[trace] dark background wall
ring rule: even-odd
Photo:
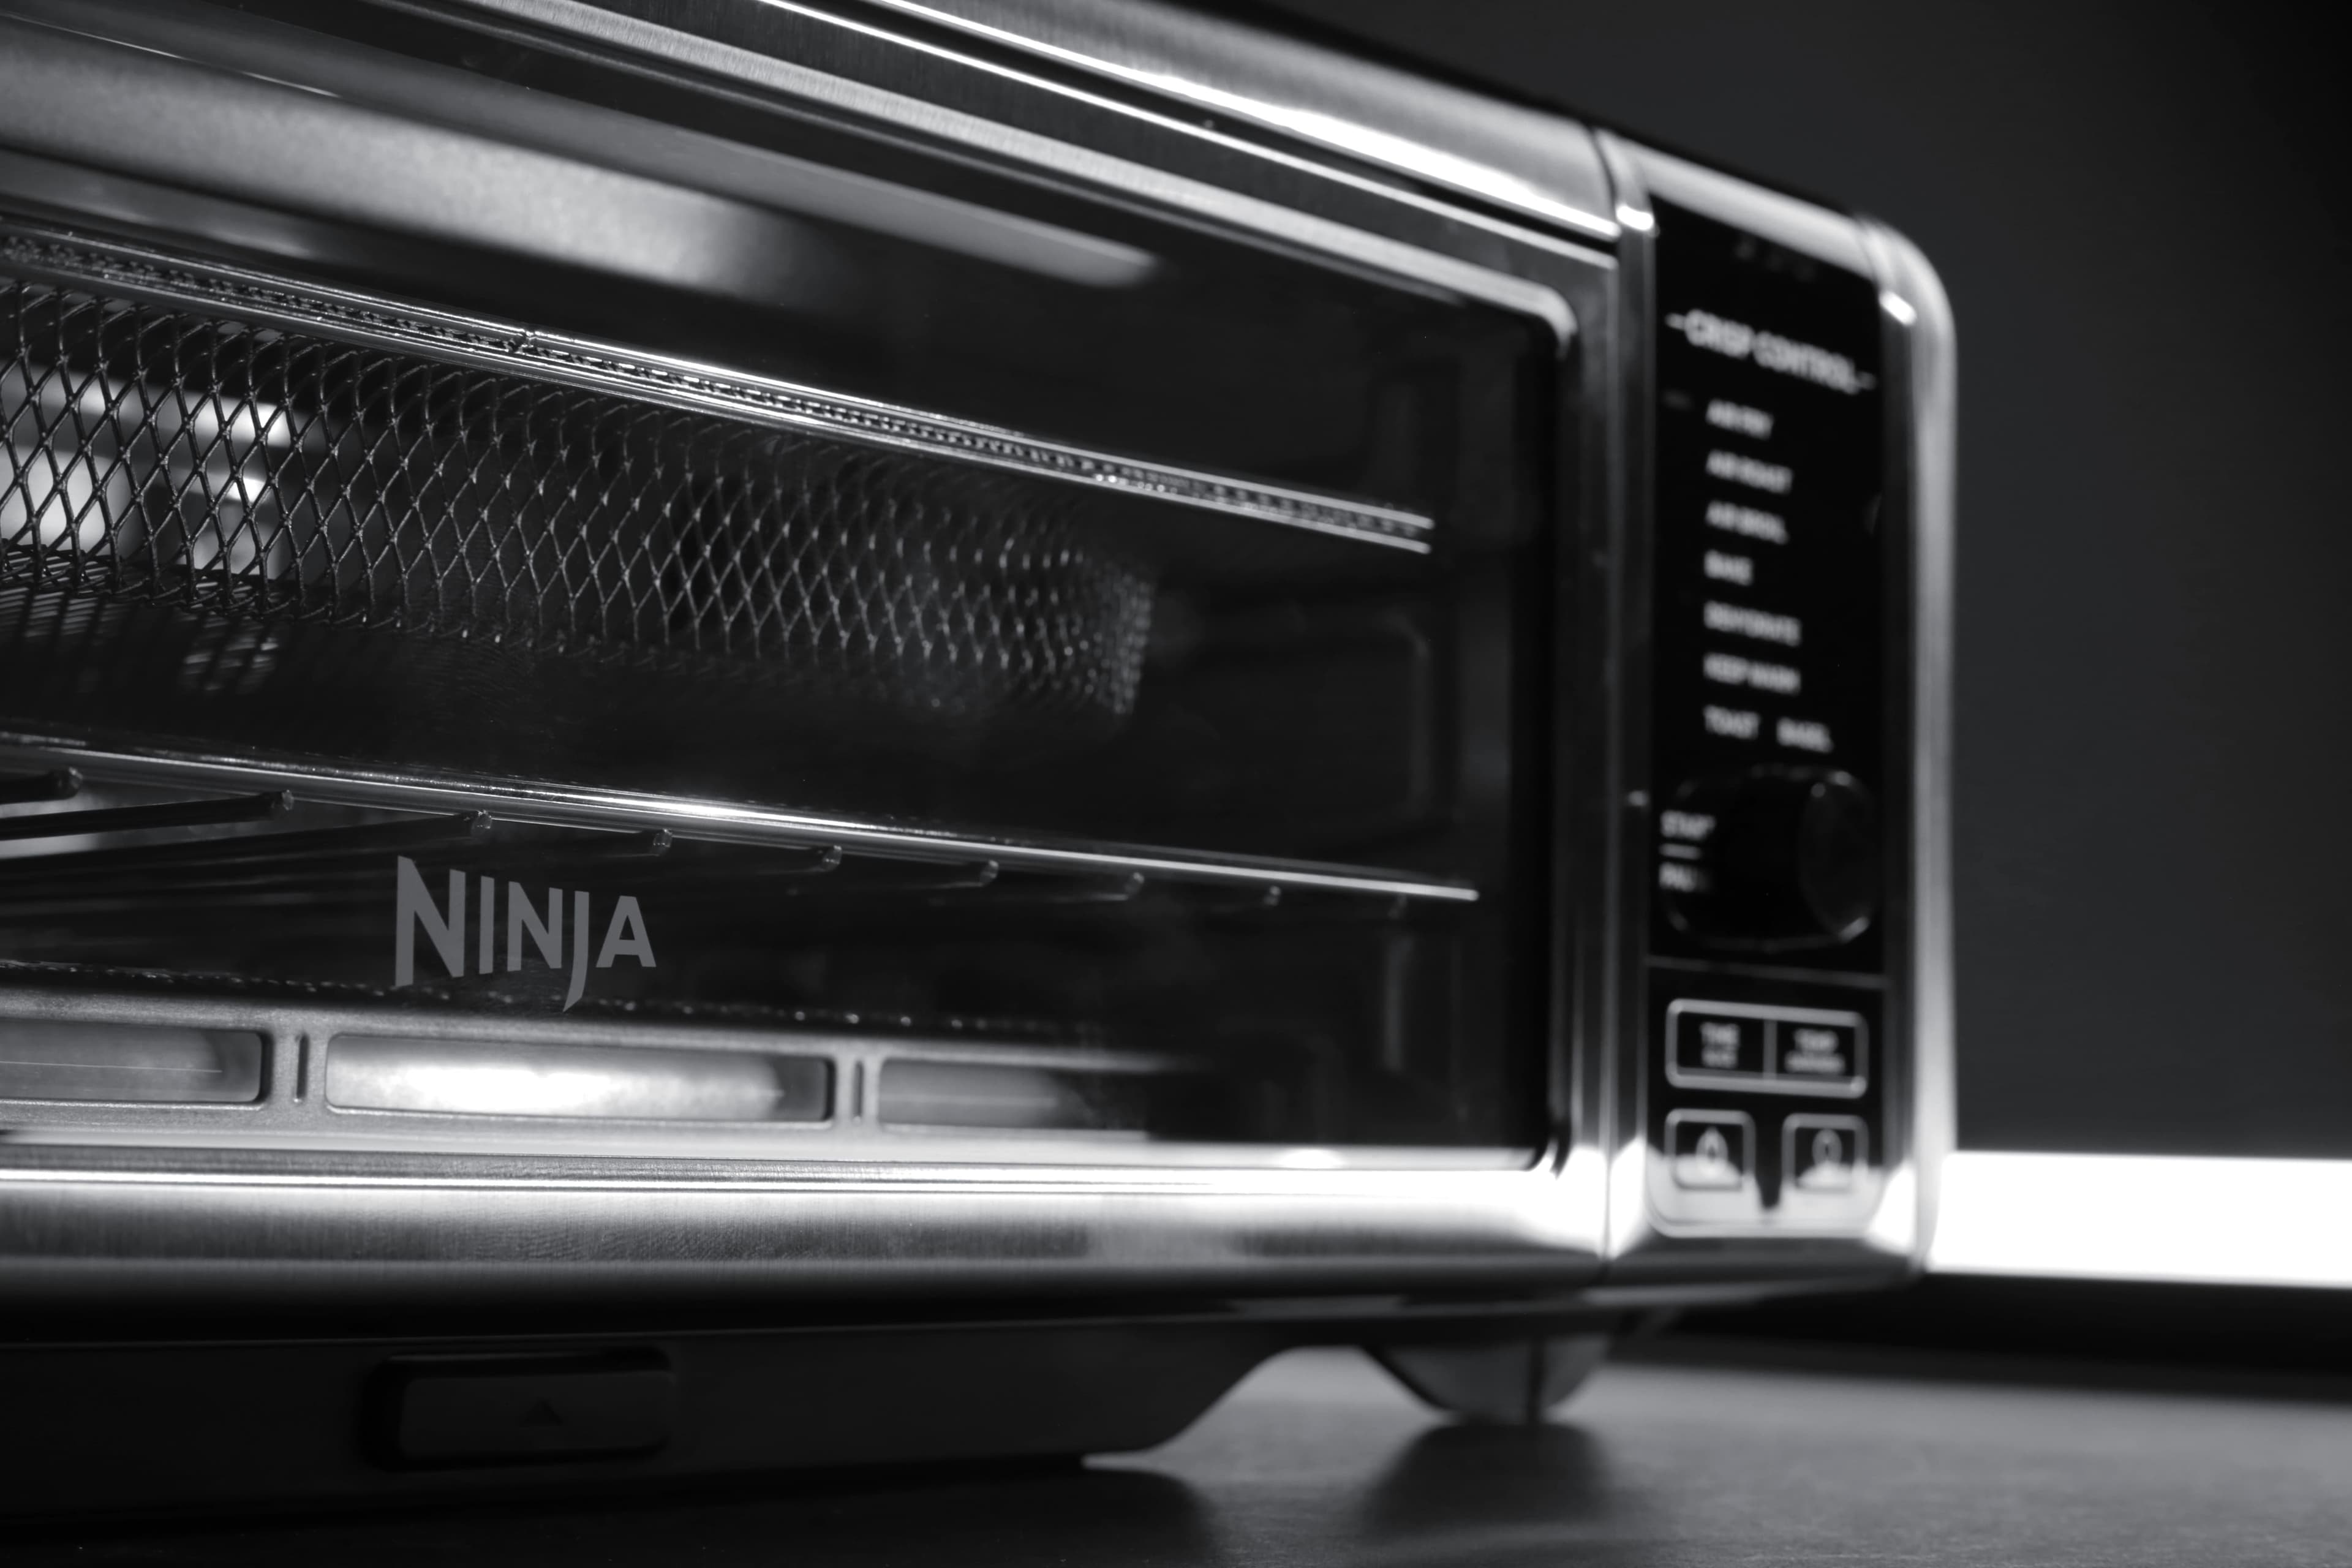
[[[1279,10],[1876,214],[1918,240],[1946,279],[1960,324],[1962,437],[1957,824],[1962,1143],[1971,1147],[2352,1155],[2352,96],[2327,8],[2167,0],[1989,0],[1925,6],[1874,0],[1284,0]]]

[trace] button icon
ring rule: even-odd
[[[1666,1150],[1675,1184],[1691,1190],[1741,1190],[1752,1174],[1751,1124],[1746,1113],[1717,1111],[1675,1111],[1666,1119]]]
[[[1783,1131],[1783,1168],[1785,1180],[1792,1191],[1804,1194],[1838,1194],[1854,1191],[1867,1158],[1867,1130],[1860,1118],[1793,1114],[1785,1121]]]

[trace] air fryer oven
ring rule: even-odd
[[[37,1377],[214,1391],[155,1407],[142,1497],[417,1489],[551,1479],[1128,1446],[1171,1428],[1260,1354],[1306,1337],[1375,1343],[1425,1396],[1463,1410],[1528,1412],[1570,1386],[1623,1313],[1689,1294],[1893,1278],[1916,1259],[1941,1101],[1940,609],[1948,364],[1931,273],[1885,232],[1521,108],[1155,7],[840,5],[6,0],[0,27],[0,1184],[12,1362]],[[1723,370],[1683,295],[1764,312],[1816,358]],[[1792,471],[1734,452],[1780,417],[1809,488],[1790,502],[1712,490]],[[835,1387],[831,1401],[760,1418],[715,1390]],[[208,1469],[199,1405],[236,1388],[244,1424]],[[601,1409],[569,1438],[505,1410]],[[1128,1357],[1138,1386],[1105,1399],[1090,1370]]]

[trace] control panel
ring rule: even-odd
[[[1885,437],[1877,290],[1868,277],[1694,212],[1659,203],[1654,253],[1652,816],[1645,1111],[1652,1210],[1670,1227],[1848,1230],[1866,1222],[1877,1197],[1886,1147],[1883,1078],[1888,679],[1887,552],[1881,531]]]

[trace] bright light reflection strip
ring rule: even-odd
[[[2352,1161],[1960,1152],[1947,1159],[1929,1265],[1937,1272],[2313,1287],[2352,1287]]]

